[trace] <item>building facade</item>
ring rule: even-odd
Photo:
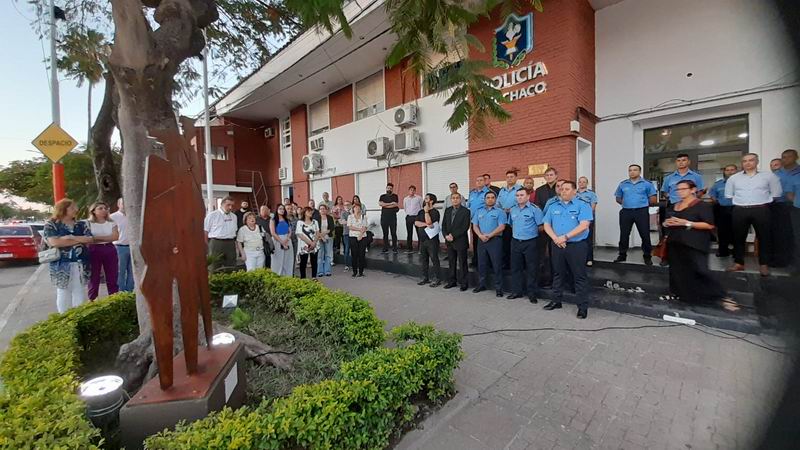
[[[618,208],[612,196],[617,184],[626,177],[628,163],[642,164],[646,177],[659,184],[677,152],[688,152],[709,184],[721,175],[721,166],[747,152],[759,153],[764,161],[800,143],[798,68],[779,15],[768,6],[740,0],[720,0],[661,2],[654,0],[578,0],[544,1],[544,12],[522,11],[506,17],[497,12],[473,25],[469,31],[483,43],[486,53],[470,53],[493,64],[487,74],[508,99],[509,122],[491,125],[491,133],[479,135],[465,128],[450,133],[444,125],[453,108],[444,104],[446,93],[436,91],[435,77],[423,80],[410,75],[403,64],[390,69],[383,64],[394,41],[381,0],[350,1],[346,11],[353,28],[353,39],[312,29],[292,40],[265,66],[231,90],[214,105],[224,133],[215,129],[212,146],[227,142],[237,170],[263,172],[264,190],[271,205],[288,196],[301,204],[326,192],[349,199],[357,193],[370,211],[371,221],[378,222],[378,198],[390,180],[402,198],[409,184],[442,197],[453,180],[466,196],[475,177],[486,172],[500,184],[508,168],[519,168],[521,175],[533,175],[539,184],[545,168],[555,167],[563,179],[587,176],[599,196],[597,236],[598,245],[616,245]],[[215,160],[214,183],[230,180],[230,170],[218,174]],[[242,179],[235,177],[232,184],[241,187]]]

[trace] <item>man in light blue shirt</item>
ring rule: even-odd
[[[578,199],[584,201],[590,205],[592,209],[593,217],[596,217],[596,208],[598,201],[598,196],[589,187],[589,181],[587,177],[581,176],[578,180],[578,190],[576,196]],[[589,243],[589,247],[586,264],[588,266],[593,266],[594,227],[595,228],[594,220],[592,220],[589,230],[589,235],[586,241]]]
[[[485,181],[483,175],[478,175],[475,180],[475,188],[469,192],[468,207],[470,211],[471,219],[474,217],[475,213],[485,205],[485,194],[491,190],[485,186]],[[471,233],[473,256],[471,264],[473,267],[477,267],[478,263],[478,250],[480,242],[473,230]]]
[[[586,263],[589,229],[590,224],[593,219],[591,208],[586,202],[576,199],[577,185],[572,181],[565,181],[560,191],[561,200],[552,205],[544,215],[544,231],[552,238],[551,249],[551,255],[554,274],[554,281],[553,285],[555,298],[544,307],[545,311],[562,308],[561,301],[569,273],[573,274],[574,290],[578,304],[578,310],[577,317],[584,320],[587,316],[589,303],[589,289]]]
[[[543,213],[546,213],[549,207],[558,201],[560,201],[560,190],[565,180],[559,179],[555,185],[555,191],[556,195],[548,199],[545,203],[542,209]]]
[[[502,234],[507,222],[507,215],[503,210],[496,206],[496,194],[492,191],[485,193],[485,206],[477,211],[472,217],[473,231],[481,242],[478,248],[479,285],[472,292],[477,293],[487,289],[487,277],[490,263],[493,270],[493,279],[497,297],[503,297],[502,250]]]
[[[787,199],[792,202],[791,218],[794,244],[794,267],[792,272],[795,276],[800,275],[800,173],[791,177],[788,188]]]
[[[622,262],[626,261],[631,231],[635,225],[642,242],[643,258],[646,265],[652,265],[652,245],[650,237],[650,223],[649,206],[657,204],[657,191],[653,183],[641,177],[641,166],[637,164],[631,164],[628,168],[629,178],[620,182],[615,192],[615,201],[622,206],[619,216],[620,237],[618,247],[618,256],[613,262]]]
[[[701,198],[705,192],[703,179],[701,175],[695,172],[690,169],[690,160],[688,154],[678,154],[675,159],[676,167],[676,171],[671,173],[664,178],[661,191],[668,195],[669,203],[671,206],[681,200],[676,191],[677,183],[684,180],[690,180],[694,182],[697,187],[697,197]]]
[[[507,185],[500,188],[497,194],[497,205],[508,215],[511,209],[516,203],[516,192],[522,188],[522,185],[517,184],[518,170],[513,168],[506,171],[506,177]],[[502,236],[503,244],[503,269],[510,269],[510,260],[512,232],[510,224],[507,224]]]
[[[728,179],[738,171],[737,166],[733,164],[723,167],[723,178],[715,182],[713,186],[709,189],[709,194],[714,204],[714,215],[718,238],[718,250],[716,254],[717,257],[726,257],[730,255],[730,248],[733,242],[732,214],[733,206],[732,199],[725,196],[725,187]]]
[[[770,207],[770,222],[772,242],[772,253],[769,259],[769,265],[773,267],[786,267],[792,263],[794,251],[799,250],[794,248],[793,232],[791,222],[791,214],[792,206],[786,195],[792,189],[792,177],[800,177],[800,167],[797,163],[797,152],[792,149],[787,149],[781,153],[781,158],[777,159],[777,170],[772,171],[779,179],[782,190],[781,196],[775,198]]]
[[[530,202],[530,196],[526,189],[518,189],[515,195],[516,205],[510,209],[509,222],[512,228],[511,257],[512,283],[513,293],[506,298],[512,300],[527,295],[531,303],[538,303],[538,287],[537,274],[539,265],[538,261],[537,240],[539,233],[539,228],[543,223],[543,214],[540,208]]]

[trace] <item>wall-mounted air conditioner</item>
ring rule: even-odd
[[[311,151],[322,151],[324,148],[324,137],[319,136],[321,137],[313,137],[309,139],[309,147]]]
[[[324,160],[322,155],[316,154],[309,154],[302,157],[302,164],[304,173],[318,173],[323,171],[324,167]]]
[[[407,104],[397,108],[394,113],[394,121],[396,126],[405,127],[414,126],[417,124],[418,110],[417,106],[414,104]]]
[[[407,130],[394,134],[394,150],[398,152],[404,152],[408,153],[412,152],[416,152],[420,150],[421,143],[420,138],[420,134],[418,130],[414,129],[415,130]]]
[[[281,167],[279,168],[279,172],[278,174],[279,180],[286,180],[288,177],[288,169],[285,167]]]
[[[387,153],[391,150],[391,145],[389,139],[385,137],[381,137],[374,139],[367,141],[367,158],[377,159],[385,157]]]
[[[270,138],[274,137],[275,133],[274,129],[271,127],[267,127],[264,131],[264,137],[266,138]]]

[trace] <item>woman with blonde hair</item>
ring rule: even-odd
[[[64,313],[71,307],[80,306],[84,301],[84,288],[89,278],[89,253],[86,245],[93,242],[90,228],[87,222],[76,220],[78,208],[74,201],[65,198],[55,204],[53,215],[45,224],[43,233],[47,246],[59,249],[59,259],[50,262],[50,278],[57,290],[57,309],[59,313]]]
[[[264,243],[265,233],[261,226],[257,224],[256,215],[254,212],[246,212],[243,217],[243,224],[238,231],[237,236],[237,249],[240,257],[245,261],[246,269],[248,272],[264,267],[265,263]]]
[[[98,297],[99,291],[101,269],[104,273],[108,295],[113,294],[119,291],[118,284],[118,256],[113,242],[119,239],[119,229],[116,223],[110,219],[110,208],[105,202],[96,202],[90,208],[89,224],[93,238],[93,243],[89,245],[89,255],[91,270],[88,293],[89,300],[93,301]]]

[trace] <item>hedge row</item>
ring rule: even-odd
[[[179,425],[175,431],[163,432],[146,440],[146,447],[154,449],[296,449],[381,449],[388,445],[392,435],[413,419],[415,411],[414,399],[424,394],[431,401],[439,401],[453,389],[453,372],[463,355],[460,349],[461,336],[437,331],[432,327],[410,323],[392,330],[391,335],[399,347],[372,350],[352,361],[343,364],[336,378],[312,385],[299,386],[287,397],[265,402],[255,409],[243,408],[235,411],[227,409],[196,422]]]
[[[331,291],[318,282],[294,278],[281,277],[268,270],[263,269],[250,272],[237,272],[213,275],[210,279],[210,289],[213,298],[218,299],[227,294],[237,294],[247,302],[279,312],[286,313],[299,323],[312,327],[322,333],[335,337],[342,345],[358,351],[363,351],[380,347],[385,342],[384,322],[378,319],[369,303],[362,299],[342,291]]]
[[[14,337],[0,364],[0,376],[4,385],[0,397],[0,448],[24,449],[29,448],[96,448],[101,442],[99,433],[85,417],[85,406],[76,394],[83,355],[92,354],[94,348],[121,336],[134,335],[138,332],[135,297],[128,293],[119,293],[71,310],[62,315],[53,315]]]

